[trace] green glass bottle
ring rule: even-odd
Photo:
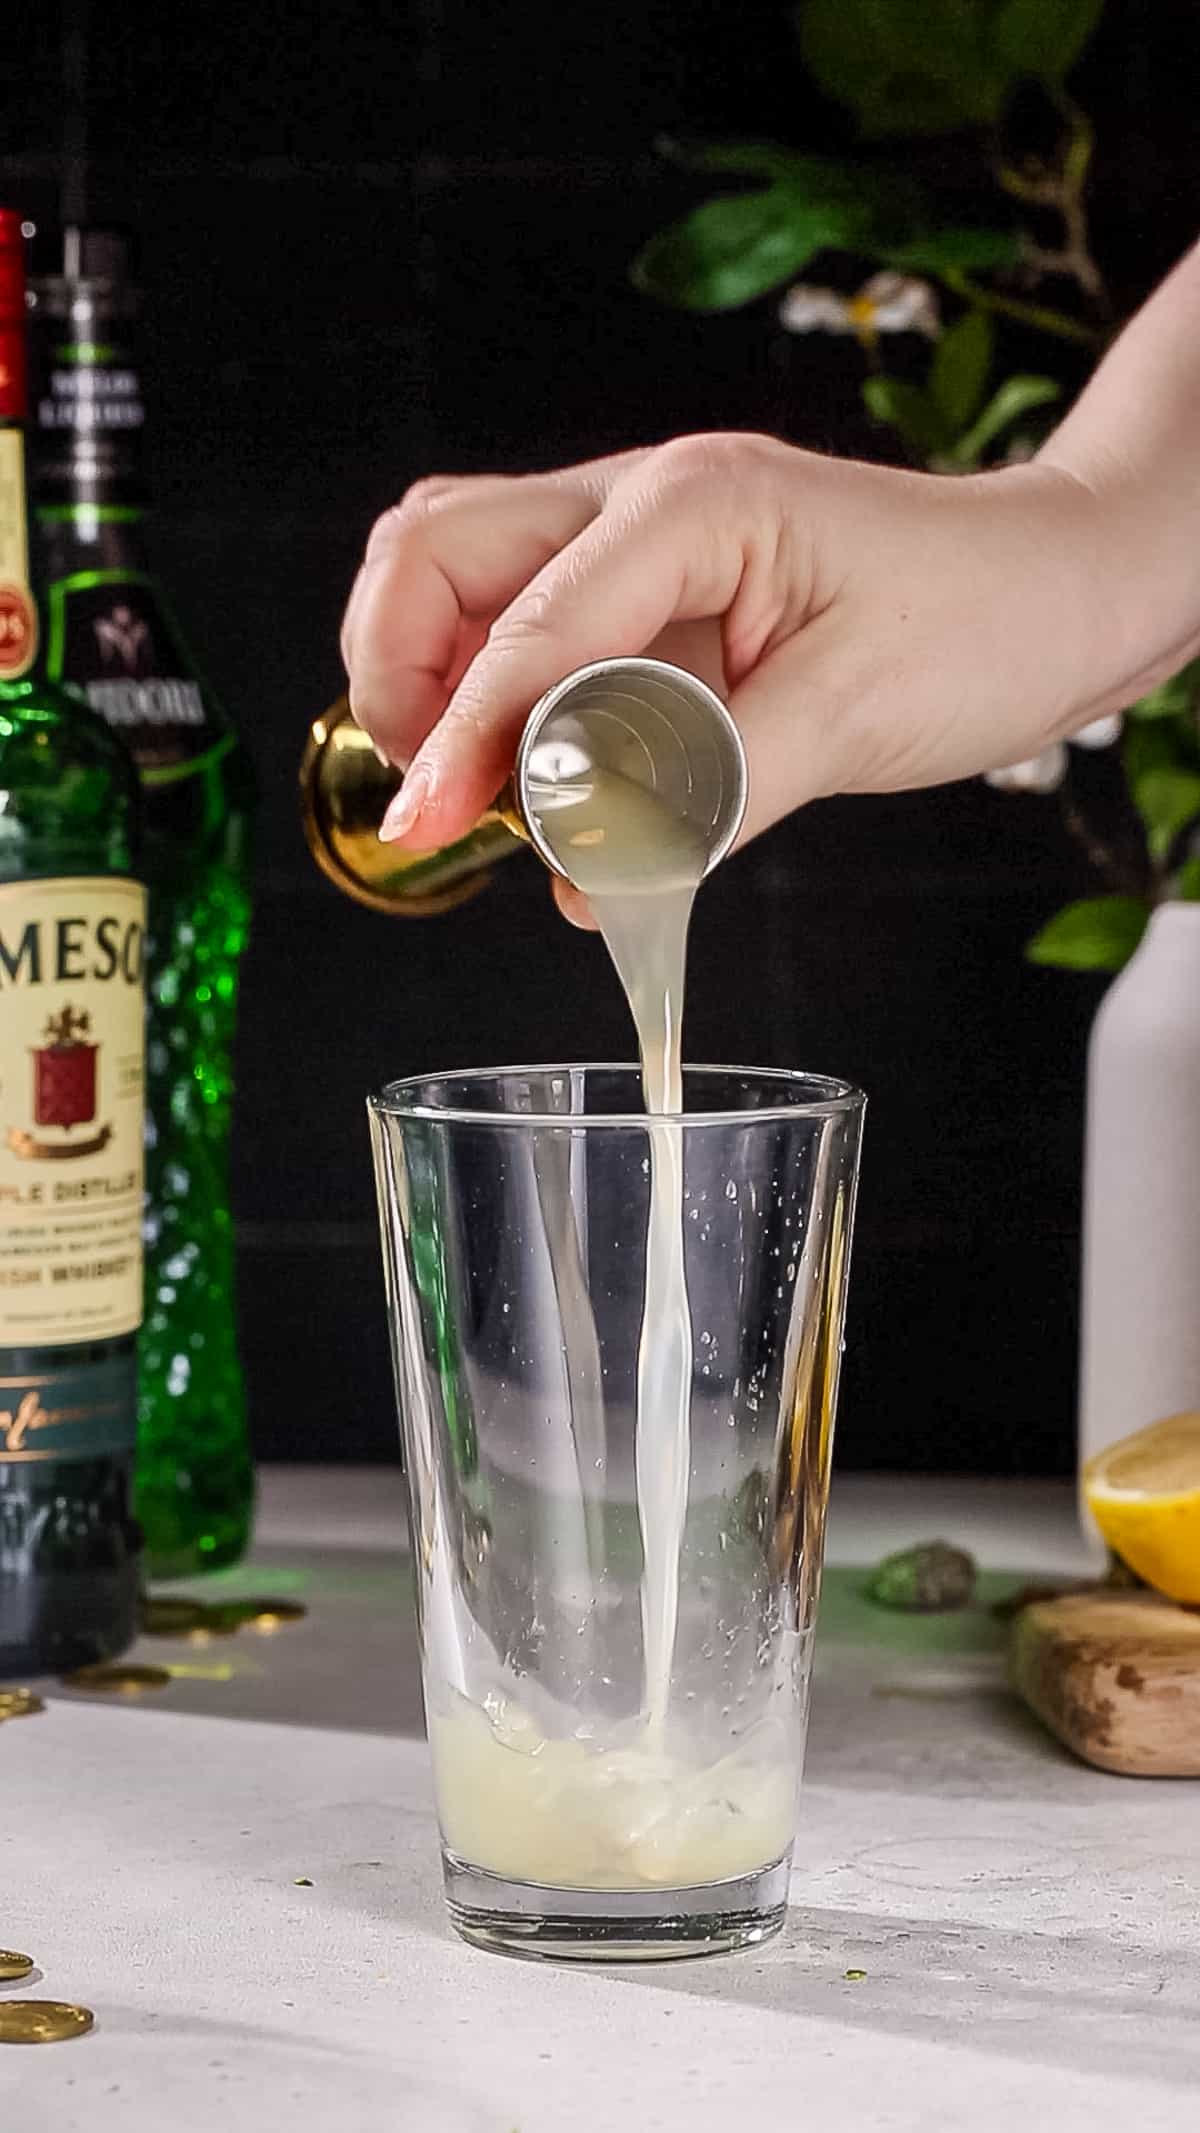
[[[128,754],[101,720],[48,679],[29,574],[25,477],[25,235],[19,215],[0,208],[0,1678],[72,1669],[120,1653],[136,1633],[139,1541],[130,1503],[136,1420],[135,1339],[141,1311],[145,894],[133,875],[138,793]]]
[[[247,847],[252,785],[245,751],[194,662],[149,566],[145,545],[146,493],[142,463],[143,413],[134,342],[138,305],[126,242],[113,232],[68,229],[51,271],[35,279],[36,515],[47,602],[47,655],[51,673],[75,689],[121,734],[138,768],[142,790],[145,876],[150,896],[148,951],[146,1305],[139,1351],[139,1418],[136,1502],[151,1572],[170,1577],[235,1561],[249,1540],[254,1492],[234,1305],[234,1252],[229,1190],[229,1136],[238,973],[249,921]]]

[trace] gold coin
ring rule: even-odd
[[[38,1714],[45,1709],[43,1700],[28,1689],[7,1689],[0,1692],[0,1721]]]
[[[92,2011],[82,2006],[48,2000],[0,2000],[0,2043],[37,2044],[64,2040],[83,2035],[92,2028],[95,2018]]]
[[[248,1625],[256,1629],[266,1631],[305,1619],[308,1610],[304,1604],[294,1601],[270,1599],[244,1603],[247,1610],[244,1618]]]
[[[180,1636],[204,1626],[208,1610],[203,1602],[182,1597],[155,1595],[145,1595],[141,1601],[140,1626],[144,1634],[155,1636]]]
[[[132,1697],[168,1686],[172,1677],[166,1668],[154,1665],[100,1664],[79,1669],[64,1677],[65,1686],[97,1692]]]
[[[9,1982],[27,1976],[33,1968],[33,1958],[20,1952],[0,1950],[0,1981]]]

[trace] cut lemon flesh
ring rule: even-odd
[[[1172,1416],[1108,1447],[1087,1463],[1082,1474],[1084,1497],[1107,1544],[1139,1577],[1167,1596],[1185,1604],[1200,1605],[1200,1411]]]

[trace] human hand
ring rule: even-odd
[[[977,477],[935,477],[822,457],[755,434],[699,436],[550,474],[513,478],[469,477],[421,482],[376,525],[344,619],[343,646],[355,715],[381,749],[408,772],[382,834],[428,850],[464,835],[505,782],[527,712],[545,689],[572,669],[599,657],[657,651],[705,673],[725,694],[745,739],[751,775],[746,838],[813,797],[840,791],[888,791],[946,782],[1027,757],[1137,692],[1124,648],[1114,642],[1111,539],[1093,489],[1064,466],[1038,462]]]

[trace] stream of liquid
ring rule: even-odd
[[[678,1624],[680,1559],[688,1499],[693,1341],[685,1272],[681,1038],[687,934],[694,899],[707,862],[706,844],[656,794],[612,771],[590,767],[585,774],[533,793],[545,834],[569,878],[587,897],[628,997],[638,1035],[649,1146],[650,1182],[643,1313],[636,1372],[636,1495],[643,1554],[641,1593],[643,1684],[641,1720],[602,1745],[573,1738],[569,1715],[561,1738],[507,1694],[430,1719],[440,1812],[447,1843],[460,1857],[512,1878],[580,1888],[688,1887],[749,1873],[780,1858],[792,1840],[796,1745],[786,1726],[773,1725],[731,1747],[703,1752],[669,1721],[672,1660]]]
[[[681,1032],[688,926],[708,854],[702,839],[651,792],[618,775],[594,769],[559,811],[554,844],[575,885],[587,896],[626,993],[637,1031],[646,1111],[651,1119],[682,1112]],[[678,1613],[679,1561],[687,1503],[693,1346],[684,1257],[683,1136],[678,1125],[665,1121],[650,1126],[650,1193],[643,1316],[639,1343],[636,1402],[636,1488],[644,1564],[642,1586],[644,1709],[649,1745],[658,1753],[664,1745]]]

